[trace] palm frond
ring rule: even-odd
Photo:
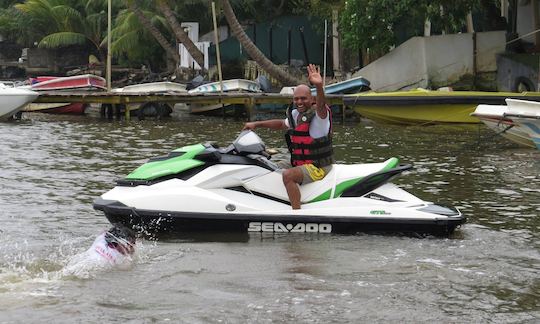
[[[79,11],[74,8],[64,5],[58,5],[60,6],[55,6],[51,8],[51,12],[55,20],[60,23],[61,29],[65,31],[68,30],[73,30],[82,31],[84,25],[83,21],[83,17]]]
[[[91,38],[98,42],[106,35],[107,15],[105,12],[101,12],[88,15],[86,17],[84,27],[85,25],[85,34]]]
[[[80,33],[70,32],[57,32],[59,33],[54,33],[46,36],[39,42],[38,47],[43,48],[55,48],[67,46],[72,45],[81,45],[85,44],[88,40],[86,36]]]
[[[113,54],[116,55],[127,53],[134,50],[133,49],[141,46],[140,34],[136,30],[128,33],[124,33],[121,37],[115,40],[111,45]]]

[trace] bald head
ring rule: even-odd
[[[294,90],[293,95],[293,101],[295,105],[300,112],[304,112],[305,111],[311,107],[313,101],[312,99],[311,90],[307,85],[303,84],[297,86]]]

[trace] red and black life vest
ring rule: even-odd
[[[296,121],[293,118],[291,108],[287,109],[287,117],[289,124],[289,129],[285,135],[288,148],[291,155],[291,165],[298,166],[305,164],[313,164],[318,167],[324,167],[330,165],[334,162],[333,158],[332,137],[332,121],[331,110],[326,105],[330,120],[330,126],[329,133],[323,137],[315,139],[310,136],[309,132],[310,124],[316,113],[316,109],[314,105],[308,110],[299,114]]]

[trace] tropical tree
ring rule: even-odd
[[[239,23],[231,6],[229,0],[222,0],[224,14],[233,34],[238,40],[251,58],[256,61],[259,66],[284,85],[292,85],[299,84],[301,81],[289,74],[273,63],[263,54],[249,38]]]
[[[20,35],[20,28],[19,21],[16,16],[18,14],[14,8],[0,6],[0,35],[5,38],[12,40],[16,40]]]
[[[32,25],[38,39],[38,47],[51,48],[55,48],[73,45],[89,45],[94,48],[102,60],[105,56],[105,49],[101,45],[106,29],[107,13],[102,6],[91,0],[87,1],[84,6],[79,3],[62,0],[28,0],[23,3],[16,4],[15,8],[22,12],[23,16],[27,23]]]
[[[126,9],[122,9],[116,17],[111,32],[112,48],[113,56],[117,59],[120,64],[124,63],[129,65],[136,64],[146,64],[151,67],[159,66],[163,61],[166,51],[155,39],[148,28],[143,25],[133,10]],[[172,45],[166,40],[171,38],[167,33],[167,22],[160,16],[149,13],[144,13],[139,9],[140,13],[144,14],[150,22],[153,27],[157,28],[159,33],[164,33],[165,47],[171,52],[166,56],[173,62],[178,63],[179,57],[174,57],[177,53]],[[102,43],[107,43],[105,38]]]
[[[171,45],[167,39],[159,29],[154,24],[149,16],[156,16],[152,13],[145,14],[135,0],[125,0],[124,2],[128,8],[138,19],[144,29],[149,32],[164,50],[174,59],[176,66],[178,66],[180,59],[179,54],[175,47]],[[127,51],[129,46],[133,44],[140,34],[134,33],[130,30],[120,29],[118,33],[127,33],[124,38],[120,37],[116,42],[115,46],[119,50]]]
[[[422,26],[426,20],[430,20],[434,26],[447,33],[458,32],[464,28],[467,14],[480,5],[481,0],[455,0],[451,1],[437,0],[348,0],[344,5],[341,15],[340,23],[344,45],[351,49],[361,49],[368,48],[383,52],[388,51],[390,47],[397,44],[397,37],[403,28],[408,28],[410,32],[423,30]]]
[[[204,55],[193,42],[189,37],[180,24],[177,20],[174,13],[170,7],[167,0],[157,0],[155,2],[158,9],[163,13],[165,17],[176,37],[178,41],[182,43],[198,65],[202,68],[204,68]]]

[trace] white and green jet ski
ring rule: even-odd
[[[217,231],[222,232],[349,233],[370,231],[427,233],[446,236],[467,219],[454,207],[445,207],[424,201],[390,183],[390,179],[411,168],[411,165],[400,165],[397,158],[391,158],[381,163],[357,164],[350,165],[336,164],[323,180],[301,186],[302,205],[300,210],[292,210],[282,180],[282,171],[271,161],[259,136],[251,131],[245,131],[227,148],[218,148],[208,144],[200,144],[179,148],[165,156],[153,158],[121,180],[117,180],[117,186],[94,201],[94,208],[103,211],[111,223],[120,223],[155,234]]]

